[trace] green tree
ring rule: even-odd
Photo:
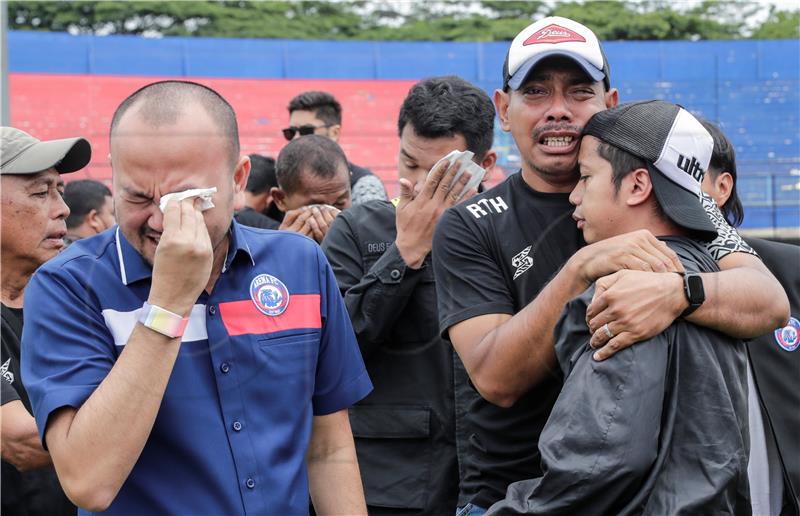
[[[49,1],[13,0],[8,3],[10,28],[20,30],[68,31],[75,33],[168,35],[253,38],[464,41],[508,41],[533,20],[544,15],[558,15],[574,19],[591,27],[601,40],[729,39],[746,37],[745,20],[762,7],[752,0],[704,0],[690,9],[678,10],[668,0],[622,1],[600,0],[547,3],[540,1],[468,0],[458,1],[416,1],[405,10],[385,0],[315,1],[255,1],[233,0],[159,1]],[[797,11],[777,11],[773,9],[767,21],[753,32],[752,38],[800,38],[800,16]]]
[[[800,39],[800,11],[778,11],[773,8],[768,19],[757,29],[750,35],[754,39]]]

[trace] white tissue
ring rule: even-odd
[[[476,189],[483,179],[485,175],[486,171],[472,160],[474,153],[470,151],[462,151],[454,150],[438,161],[431,170],[435,169],[438,165],[447,159],[450,163],[459,162],[459,168],[454,178],[453,182],[458,181],[462,174],[466,173],[470,175],[470,179],[459,196],[459,201],[470,189]]]
[[[183,191],[166,194],[161,197],[159,206],[163,214],[168,203],[171,199],[175,199],[178,201],[193,197],[200,197],[203,201],[201,208],[201,212],[207,210],[215,206],[211,200],[212,193],[218,192],[216,187],[211,188],[199,189],[191,189]]]

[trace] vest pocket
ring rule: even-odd
[[[431,470],[431,411],[429,407],[364,405],[358,405],[350,408],[349,412],[367,504],[375,507],[424,509],[427,502]]]

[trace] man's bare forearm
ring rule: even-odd
[[[540,293],[522,310],[512,317],[495,314],[483,317],[505,317],[504,321],[492,329],[474,346],[458,346],[460,331],[471,331],[469,327],[454,326],[449,333],[455,345],[476,388],[486,400],[503,407],[511,406],[526,392],[545,378],[555,365],[554,340],[554,329],[566,303],[587,288],[586,284],[577,280],[577,274],[568,263]],[[487,319],[488,326],[494,324]]]
[[[761,271],[755,268],[743,266],[721,271],[717,273],[707,273],[702,275],[706,299],[702,306],[687,318],[690,322],[717,330],[734,337],[748,339],[762,335],[786,324],[789,317],[789,302],[783,289],[774,277],[765,269]]]
[[[21,401],[16,400],[3,404],[0,410],[0,419],[2,423],[2,430],[0,434],[1,450],[0,454],[3,460],[12,464],[20,471],[26,471],[43,467],[51,463],[50,455],[43,448],[39,436],[34,418],[27,411]]]
[[[138,459],[150,434],[164,395],[180,346],[180,339],[171,339],[137,324],[123,351],[107,376],[79,409],[64,409],[52,415],[46,434],[47,442],[64,489],[76,505],[92,510],[102,510],[112,502]]]
[[[333,414],[315,417],[307,457],[309,488],[316,514],[323,516],[330,515],[367,515],[366,506],[356,453],[349,422],[347,410],[345,409]]]

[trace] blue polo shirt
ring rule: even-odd
[[[155,423],[141,456],[107,512],[114,514],[303,514],[308,512],[308,483],[305,456],[311,433],[313,415],[325,415],[344,409],[367,395],[372,388],[332,271],[318,245],[297,233],[249,228],[232,222],[229,250],[222,273],[210,295],[204,292],[196,302]],[[131,334],[150,289],[152,269],[115,227],[89,239],[79,241],[35,272],[26,290],[22,361],[22,373],[42,439],[49,415],[62,406],[80,407],[108,374]],[[96,453],[115,453],[111,448]]]

